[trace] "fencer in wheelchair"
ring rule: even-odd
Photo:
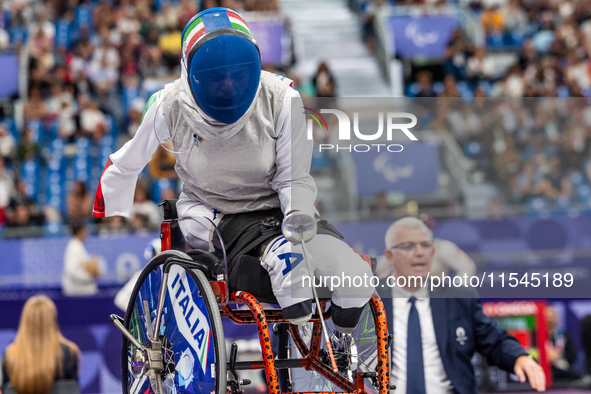
[[[369,379],[380,393],[388,392],[386,330],[379,301],[372,286],[343,285],[333,289],[326,311],[327,298],[320,301],[309,276],[372,277],[372,262],[349,247],[335,228],[319,218],[314,204],[318,190],[309,172],[314,141],[307,140],[302,101],[289,80],[261,70],[259,48],[243,18],[228,8],[212,8],[195,15],[182,32],[181,77],[150,97],[135,137],[109,158],[99,183],[94,203],[94,216],[129,216],[137,178],[160,144],[171,140],[176,158],[175,168],[183,187],[178,201],[166,201],[167,217],[162,227],[163,251],[150,262],[138,279],[124,320],[112,316],[113,322],[125,333],[122,366],[124,392],[240,392],[242,382],[235,370],[264,367],[270,393],[290,390],[290,375],[277,376],[277,370],[300,367],[318,372],[340,390],[364,393],[364,378]],[[247,366],[236,361],[233,347],[228,362],[220,314],[240,323],[257,323],[264,360]],[[352,374],[353,360],[363,355],[348,356],[345,368],[335,353],[352,346],[351,334],[358,330],[361,316],[371,317],[375,342],[371,364],[376,372]],[[268,322],[287,325],[296,349],[291,359],[273,360]],[[170,251],[176,226],[192,252]],[[259,300],[280,305],[279,312],[262,311]],[[237,302],[248,305],[250,318],[228,305]],[[226,381],[227,368],[234,378]],[[323,320],[330,318],[330,328]]]

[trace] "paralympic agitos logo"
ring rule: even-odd
[[[384,131],[384,116],[386,119],[386,140],[391,142],[394,131],[402,131],[411,141],[418,141],[409,129],[417,125],[417,117],[411,113],[401,112],[388,112],[385,116],[383,112],[378,112],[378,131],[372,134],[364,134],[359,129],[359,113],[354,111],[353,128],[353,132],[356,138],[363,141],[375,141],[381,139]],[[307,119],[307,136],[308,140],[313,140],[313,120],[321,127],[319,128],[328,130],[327,122],[321,114],[333,114],[337,117],[338,123],[338,131],[339,141],[351,141],[351,121],[349,117],[345,112],[335,109],[320,109],[320,113],[308,107],[304,107],[304,113],[313,119]],[[367,152],[371,150],[394,152],[402,152],[403,146],[399,144],[393,144],[375,143],[369,144],[365,143],[363,144],[348,144],[350,145],[319,144],[319,151],[334,150],[338,151],[343,150],[351,152]],[[409,119],[410,123],[394,123],[401,119]]]

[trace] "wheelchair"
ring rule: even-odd
[[[250,381],[238,377],[241,370],[264,370],[268,392],[274,394],[294,392],[351,393],[388,393],[394,388],[389,385],[389,350],[392,339],[388,334],[385,311],[379,296],[375,293],[364,310],[357,328],[349,337],[349,345],[333,354],[338,366],[337,371],[332,367],[320,320],[321,313],[330,332],[335,327],[330,323],[329,298],[323,295],[310,321],[304,326],[291,325],[283,316],[280,307],[263,307],[261,303],[278,304],[273,296],[269,277],[260,265],[242,269],[241,277],[254,275],[256,280],[248,278],[230,286],[226,250],[222,247],[223,259],[203,250],[182,251],[186,248],[176,215],[175,200],[168,200],[163,203],[167,207],[161,227],[162,252],[155,256],[142,271],[133,291],[124,319],[113,314],[110,319],[123,333],[121,360],[123,393],[154,394],[189,393],[241,394]],[[238,324],[256,324],[260,342],[262,360],[248,361],[237,361],[237,345],[232,344],[228,355],[222,324],[222,316]],[[274,322],[272,330],[277,339],[274,352],[270,326]],[[368,263],[370,257],[361,255]]]

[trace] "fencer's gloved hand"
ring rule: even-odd
[[[299,244],[302,242],[301,235],[306,243],[311,240],[317,233],[317,224],[315,218],[301,211],[293,210],[286,214],[282,224],[282,232],[286,239],[294,244]]]

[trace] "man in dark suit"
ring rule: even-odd
[[[393,383],[400,394],[477,393],[477,385],[473,368],[470,362],[475,350],[486,357],[489,363],[516,374],[521,382],[529,381],[532,388],[541,391],[545,391],[545,376],[542,369],[528,354],[516,339],[497,326],[483,312],[481,302],[472,288],[441,288],[430,293],[428,286],[421,287],[421,280],[425,283],[434,252],[431,232],[427,226],[417,218],[407,217],[395,222],[387,231],[385,256],[393,268],[393,276],[385,283],[383,279],[378,287],[386,310],[389,332],[394,335],[391,351]]]

